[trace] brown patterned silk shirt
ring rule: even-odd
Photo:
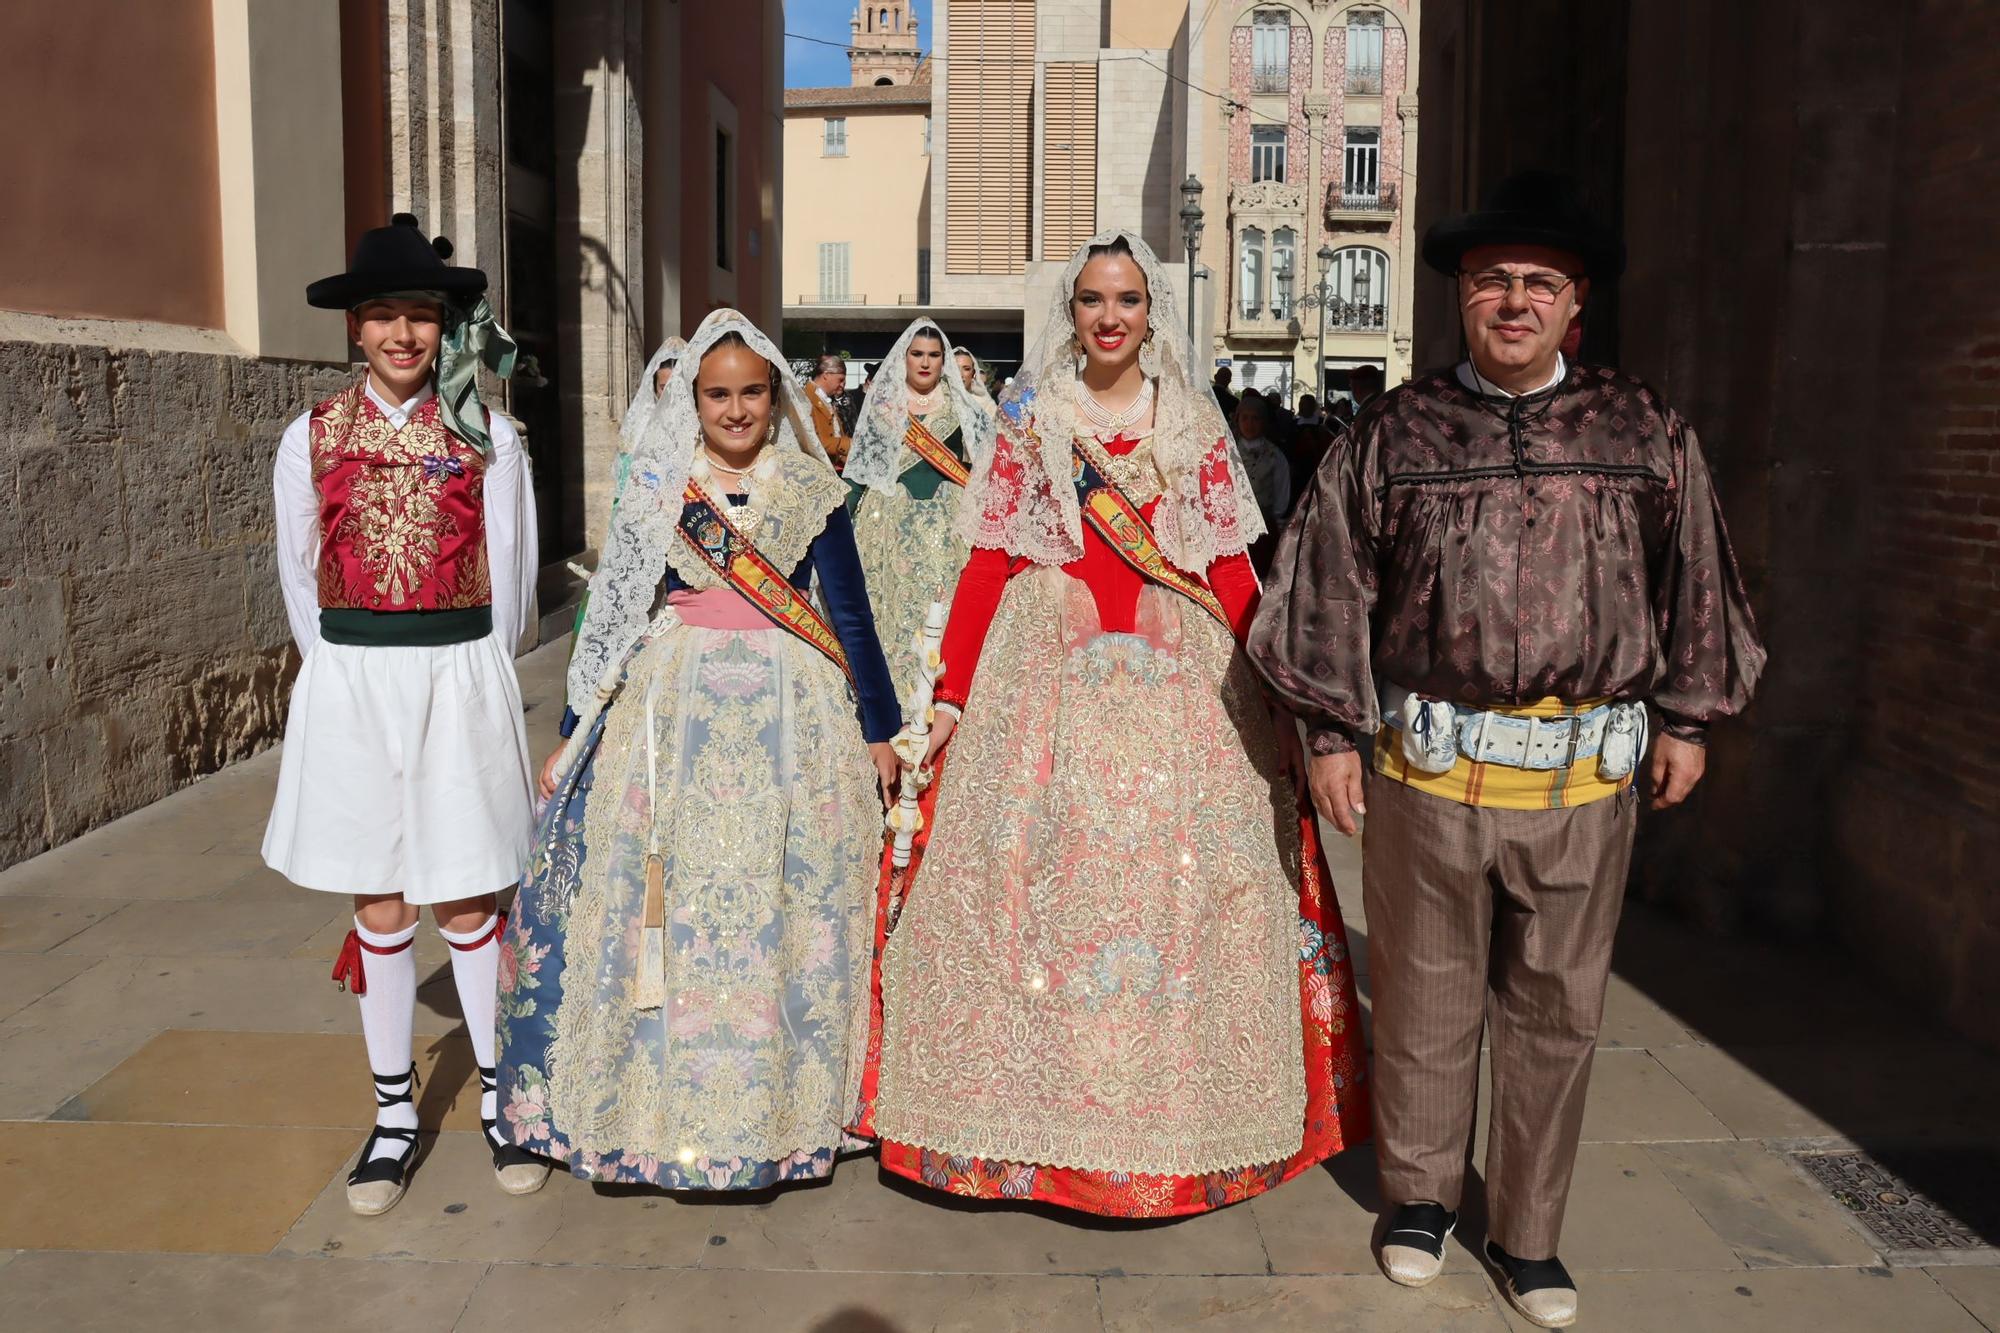
[[[1305,721],[1313,753],[1342,753],[1379,728],[1378,679],[1464,706],[1513,706],[1544,700],[1650,699],[1673,736],[1700,743],[1711,719],[1742,711],[1766,661],[1696,434],[1645,384],[1614,369],[1573,365],[1556,386],[1518,398],[1480,395],[1446,371],[1381,394],[1326,456],[1281,540],[1247,649],[1273,690]]]

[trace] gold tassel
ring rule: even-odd
[[[663,1008],[665,998],[664,925],[664,859],[659,853],[651,853],[647,858],[635,992],[635,1005],[642,1010]]]

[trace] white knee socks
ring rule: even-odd
[[[416,987],[416,970],[412,944],[416,925],[386,935],[370,931],[356,919],[355,932],[361,945],[359,956],[364,982],[355,985],[370,1065],[380,1096],[398,1096],[411,1093],[412,1041]],[[414,1100],[377,1107],[376,1123],[386,1127],[415,1131],[418,1124]],[[401,1157],[409,1151],[409,1143],[378,1139],[370,1158]]]
[[[440,933],[450,946],[453,976],[477,1065],[483,1073],[494,1068],[496,1045],[497,973],[504,917],[498,914],[468,931],[457,932],[440,928]],[[490,1088],[482,1091],[480,1118],[489,1123],[496,1119],[496,1095]]]

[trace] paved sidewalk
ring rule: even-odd
[[[1477,1217],[1434,1287],[1411,1293],[1378,1276],[1369,1250],[1376,1200],[1368,1146],[1251,1203],[1180,1223],[1093,1225],[1034,1211],[956,1205],[885,1180],[869,1158],[848,1160],[829,1184],[756,1201],[701,1202],[556,1178],[539,1196],[509,1200],[495,1189],[477,1133],[477,1089],[441,942],[428,926],[419,932],[421,1117],[437,1133],[404,1203],[378,1220],[348,1214],[341,1181],[372,1115],[355,1003],[326,979],[350,915],[346,900],[291,888],[257,857],[277,763],[266,754],[0,876],[0,1271],[0,1327],[9,1330],[649,1330],[727,1328],[889,1333],[927,1329],[1507,1330],[1513,1321],[1475,1257]],[[2000,1065],[1889,1002],[1853,967],[1699,936],[1635,903],[1623,929],[1562,1253],[1582,1284],[1583,1327],[1632,1333],[1730,1330],[1895,1333],[2000,1331],[2000,1268],[1992,1251],[1886,1254],[1786,1153],[1863,1144],[2000,1148]],[[532,738],[541,753],[559,715],[560,645],[522,661]],[[1366,991],[1366,945],[1354,848],[1332,850]],[[1941,1194],[1971,1178],[1934,1157],[1924,1188]]]

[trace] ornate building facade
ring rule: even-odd
[[[1411,267],[1418,259],[1411,211],[1417,132],[1417,2],[1390,0],[1234,0],[1228,23],[1214,23],[1204,35],[1211,67],[1226,71],[1227,96],[1209,108],[1221,123],[1208,144],[1203,183],[1223,186],[1221,200],[1209,189],[1201,257],[1209,280],[1207,327],[1216,364],[1231,366],[1237,387],[1254,387],[1292,402],[1321,385],[1338,397],[1356,366],[1380,365],[1393,385],[1411,373]]]

